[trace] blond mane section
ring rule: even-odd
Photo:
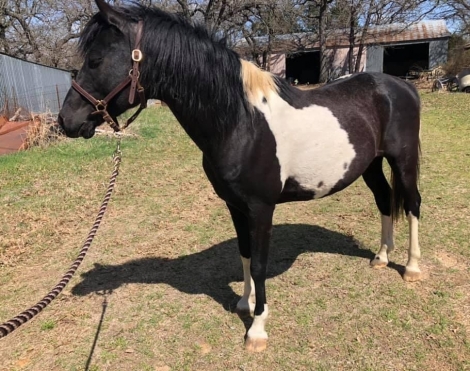
[[[269,101],[271,93],[278,93],[278,88],[272,74],[262,70],[252,63],[245,60],[241,60],[241,75],[246,96],[249,102],[254,106],[260,103],[264,97]]]

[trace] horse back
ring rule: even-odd
[[[239,198],[239,194],[254,195],[268,202],[284,202],[324,197],[342,190],[361,176],[382,149],[385,132],[399,132],[398,123],[402,117],[406,121],[407,110],[417,105],[419,112],[419,99],[414,89],[404,82],[382,74],[368,74],[364,73],[309,91],[301,91],[276,78],[277,90],[266,90],[259,94],[250,94],[253,107],[251,129],[246,125],[240,125],[222,150],[216,166],[209,177],[217,183],[223,199]]]

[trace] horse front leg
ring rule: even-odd
[[[250,269],[251,265],[251,248],[249,222],[248,216],[243,213],[239,210],[231,205],[227,204],[227,206],[230,212],[237,235],[239,250],[243,268],[244,284],[244,288],[243,295],[237,304],[236,309],[241,318],[253,316],[254,315],[255,301],[255,289]]]
[[[246,335],[245,347],[248,351],[259,352],[266,349],[268,336],[265,330],[265,325],[268,315],[268,307],[266,297],[265,285],[269,247],[272,230],[272,221],[275,205],[269,205],[261,204],[249,204],[249,223],[251,254],[250,269],[251,277],[254,281],[256,301],[254,311],[254,320]]]

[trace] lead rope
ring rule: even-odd
[[[106,210],[115,185],[117,176],[118,176],[122,153],[120,148],[121,140],[121,136],[117,134],[117,142],[116,149],[113,155],[114,169],[105,195],[96,219],[80,252],[76,259],[57,285],[40,301],[29,309],[25,311],[8,321],[1,324],[0,327],[0,339],[11,333],[23,324],[27,322],[37,315],[53,301],[61,292],[69,282],[82,262],[86,255],[99,227]]]

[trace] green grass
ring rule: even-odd
[[[368,257],[378,249],[381,222],[370,192],[360,180],[339,194],[318,201],[280,205],[276,210],[267,288],[271,315],[267,328],[270,338],[268,350],[262,354],[248,354],[243,349],[244,324],[227,309],[233,308],[244,286],[232,223],[223,202],[218,199],[202,172],[200,153],[166,108],[149,108],[131,128],[139,137],[122,139],[123,165],[110,206],[87,258],[64,293],[34,320],[0,342],[0,370],[83,370],[89,356],[102,312],[103,294],[107,295],[108,304],[90,368],[95,370],[470,370],[470,326],[469,261],[470,149],[469,94],[423,94],[421,191],[423,199],[420,235],[424,281],[413,284],[404,283],[395,269],[373,270],[368,267]],[[0,157],[0,319],[6,320],[34,303],[52,287],[76,255],[94,219],[110,176],[115,143],[112,138],[96,137],[91,140],[69,140],[47,148]],[[398,265],[406,263],[407,227],[405,219],[396,226],[396,249],[391,260]]]
[[[55,326],[56,325],[54,321],[52,320],[46,320],[48,321],[44,321],[41,325],[41,330],[45,331],[50,330],[52,330]]]

